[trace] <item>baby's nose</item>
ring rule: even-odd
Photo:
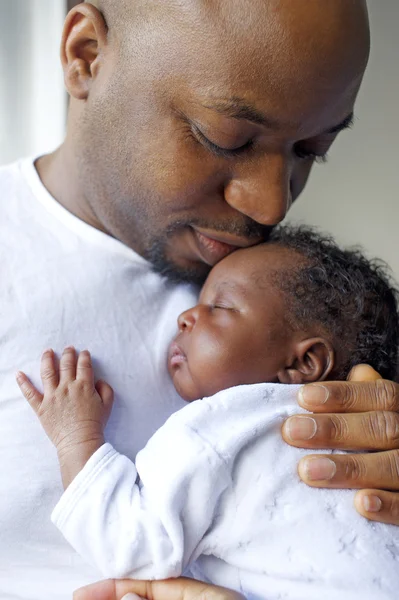
[[[186,311],[181,314],[178,318],[178,325],[179,331],[190,330],[194,327],[196,319],[195,316],[195,308]]]

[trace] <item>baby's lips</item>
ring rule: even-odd
[[[176,341],[173,341],[170,346],[168,356],[168,361],[171,367],[172,366],[176,366],[186,361],[186,356],[184,352],[179,345],[178,345]]]

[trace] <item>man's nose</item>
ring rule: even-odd
[[[292,203],[291,190],[291,167],[288,160],[284,156],[278,155],[268,155],[261,160],[254,162],[251,166],[235,176],[225,188],[225,201],[236,210],[263,225],[275,225],[283,220]]]
[[[178,318],[178,327],[179,331],[183,331],[187,330],[190,331],[194,328],[197,318],[197,314],[196,307],[188,310],[182,313]]]

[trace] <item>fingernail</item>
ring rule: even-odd
[[[314,384],[308,384],[308,385],[301,387],[298,393],[298,397],[300,405],[304,407],[313,408],[322,405],[326,403],[329,397],[329,390],[325,386]]]
[[[285,431],[289,438],[293,441],[300,441],[309,440],[313,438],[317,431],[317,424],[314,418],[304,416],[298,416],[294,417],[290,417],[286,422],[284,427]]]
[[[51,348],[49,348],[43,351],[43,355],[47,354],[45,353],[49,353],[52,354],[53,353],[53,349]]]
[[[382,503],[379,497],[372,495],[368,496],[364,496],[362,500],[364,510],[367,512],[375,512],[375,513],[380,511],[382,507]]]
[[[123,596],[122,600],[144,600],[141,597],[133,593],[129,593],[124,596]]]
[[[332,479],[336,473],[337,468],[335,462],[325,457],[310,458],[304,459],[304,464],[303,464],[306,476],[307,479],[311,481],[324,481]]]
[[[64,352],[71,351],[75,351],[75,347],[73,346],[68,346],[66,347],[65,347],[63,352],[66,353]]]
[[[16,379],[18,382],[22,380],[23,378],[23,373],[21,371],[17,371],[15,375]]]

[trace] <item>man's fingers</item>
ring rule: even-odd
[[[152,582],[128,580],[111,580],[105,581],[91,585],[76,591],[73,596],[74,600],[122,600],[127,594],[135,594],[145,599],[152,600],[245,600],[241,594],[222,588],[210,585],[190,579],[182,578],[163,581],[152,581]]]
[[[76,356],[76,352],[75,348],[71,346],[64,349],[60,361],[59,371],[60,371],[60,384],[66,384],[76,379],[76,367],[77,363]]]
[[[370,520],[396,525],[399,526],[399,493],[370,489],[366,489],[357,493],[355,497],[355,508],[360,514]]]
[[[378,380],[383,379],[378,372],[374,370],[371,366],[365,364],[361,364],[352,368],[348,376],[347,380],[353,382],[369,382]]]
[[[369,454],[321,455],[311,455],[303,458],[298,465],[298,474],[304,482],[312,487],[331,488],[353,488],[357,489],[377,487],[383,489],[399,490],[399,450]]]
[[[41,361],[40,372],[44,390],[45,394],[50,394],[54,392],[55,388],[58,386],[59,380],[58,370],[55,364],[55,358],[53,350],[49,349],[44,352],[42,356]]]
[[[91,356],[89,351],[83,350],[78,356],[76,370],[76,379],[84,381],[94,386],[94,374],[92,364]]]
[[[39,393],[35,386],[32,384],[25,374],[21,372],[17,372],[16,377],[17,382],[19,387],[25,398],[29,403],[36,413],[40,407],[41,403],[43,399],[43,395]]]
[[[378,411],[382,410],[395,411],[399,411],[399,384],[387,380],[379,379],[374,381],[362,382],[353,381],[347,382],[326,382],[306,385],[301,388],[298,395],[298,402],[303,408],[312,412],[324,413],[333,412],[331,413],[349,412],[353,413],[369,411]]]
[[[241,594],[216,586],[212,586],[202,582],[191,579],[183,578],[161,581],[141,582],[137,581],[125,582],[127,581],[116,582],[117,596],[117,600],[122,597],[119,590],[129,589],[123,593],[134,593],[146,599],[155,600],[246,600]]]
[[[282,429],[283,438],[290,445],[303,448],[323,449],[328,448],[350,450],[391,450],[399,448],[399,414],[394,412],[381,411],[356,414],[329,414],[295,415],[286,420]]]

